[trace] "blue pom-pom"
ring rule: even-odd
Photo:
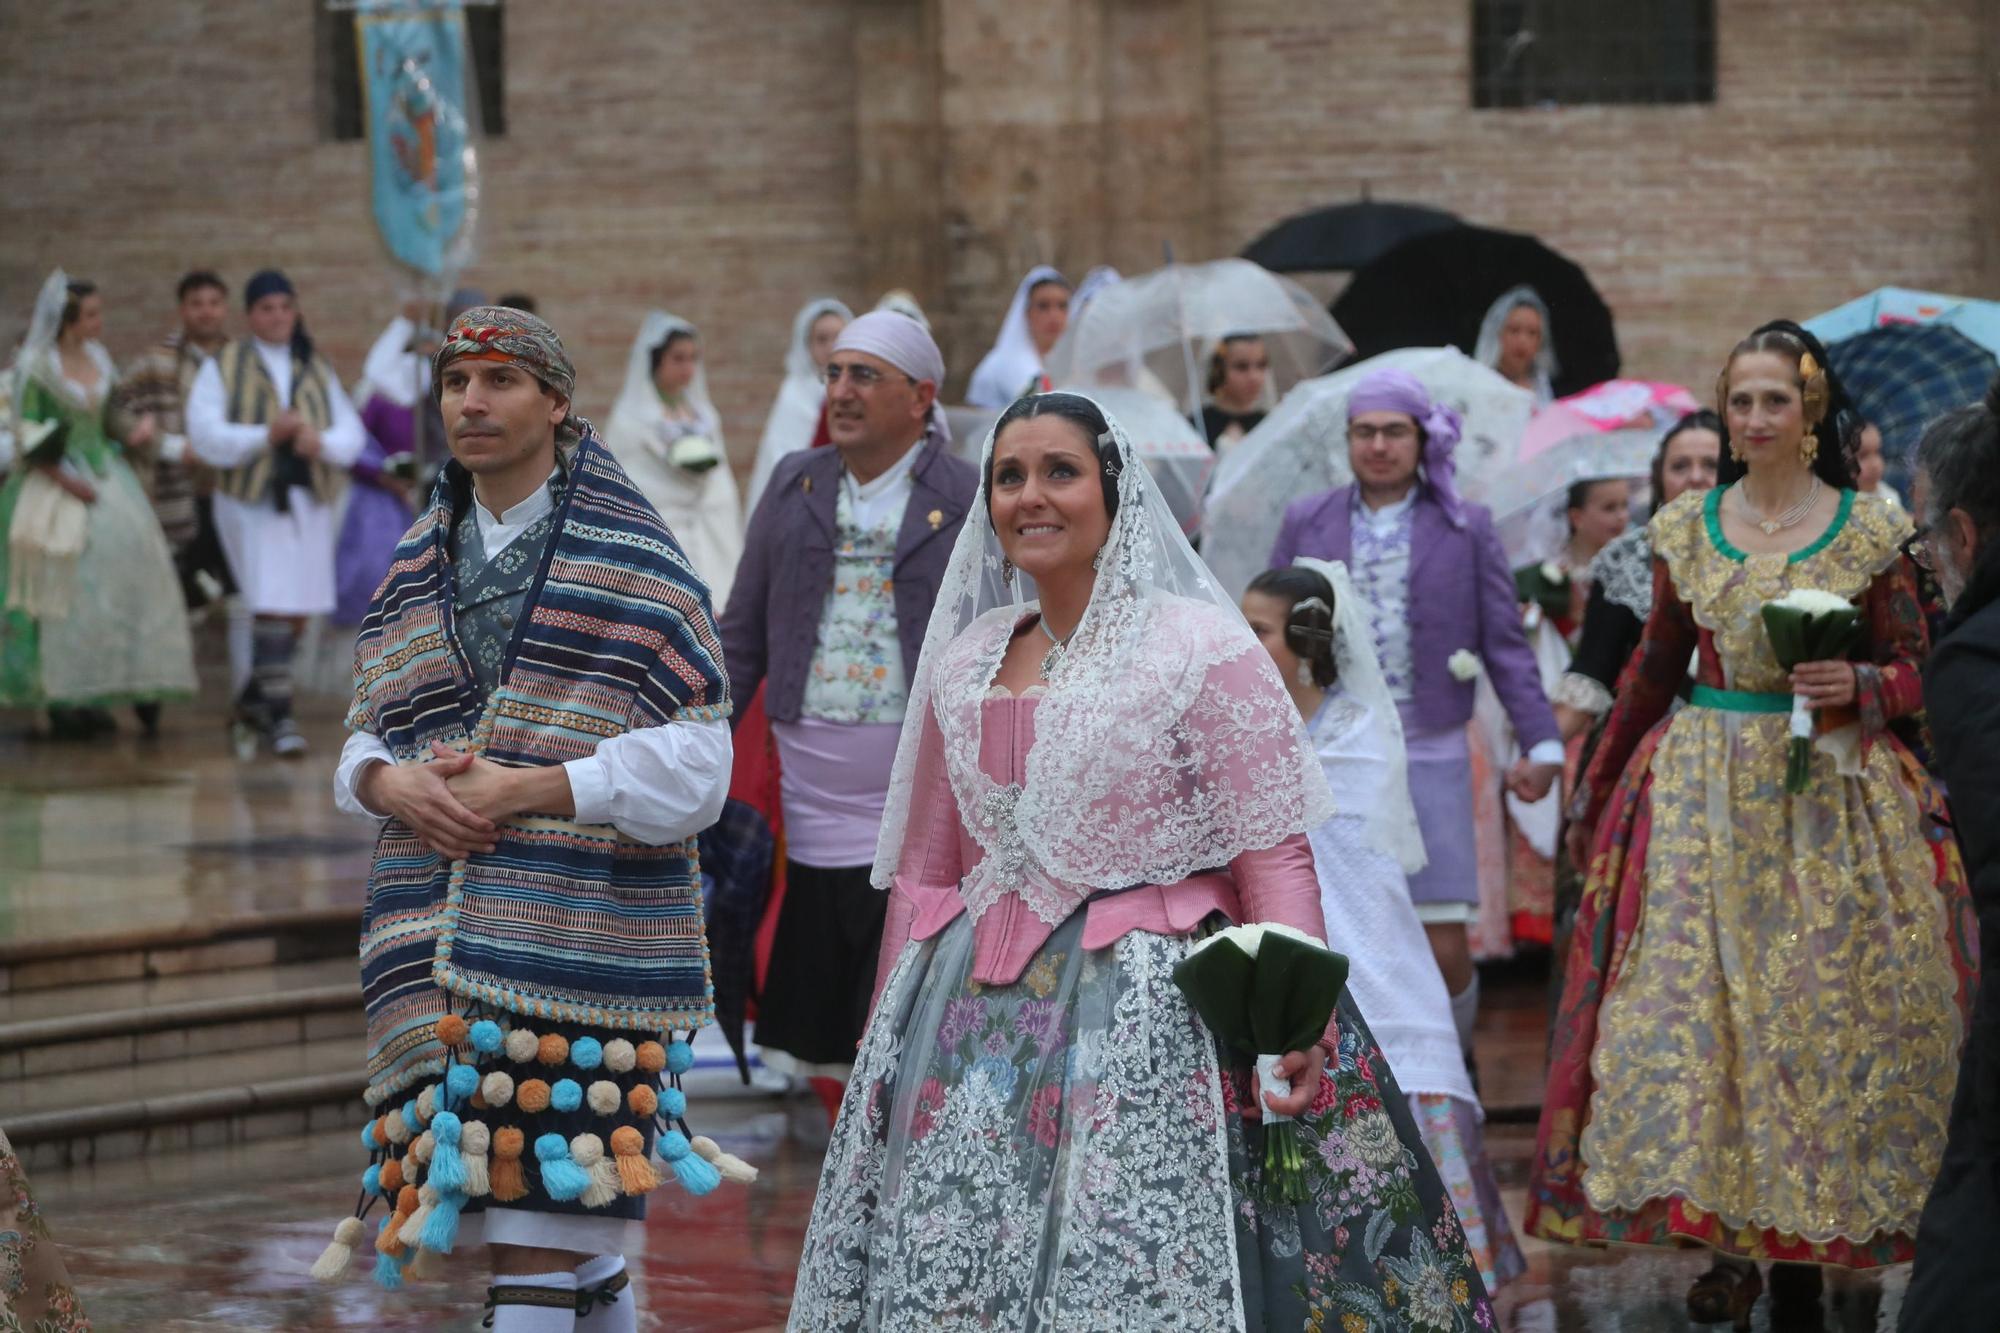
[[[478,1088],[480,1081],[479,1071],[469,1064],[454,1063],[446,1074],[445,1085],[449,1097],[454,1103],[469,1098]]]
[[[535,1149],[545,1190],[553,1200],[566,1202],[576,1200],[590,1185],[589,1173],[573,1161],[569,1154],[568,1144],[560,1134],[548,1133],[537,1139]]]
[[[373,1280],[384,1289],[394,1290],[401,1286],[403,1280],[402,1267],[392,1255],[378,1252],[373,1272]],[[393,1214],[384,1218],[378,1228],[378,1233],[390,1226],[394,1218]]]
[[[499,1050],[504,1042],[504,1033],[497,1023],[489,1019],[482,1019],[472,1024],[469,1031],[469,1039],[474,1049],[483,1053],[491,1053]]]
[[[421,1248],[443,1254],[451,1253],[457,1237],[460,1221],[460,1213],[465,1197],[462,1192],[446,1191],[440,1186],[440,1196],[426,1220],[420,1235]],[[434,1167],[433,1184],[437,1180]]]
[[[671,1162],[675,1177],[690,1194],[698,1196],[705,1195],[719,1187],[721,1180],[720,1172],[711,1164],[696,1154],[689,1153]]]
[[[677,1129],[670,1129],[658,1137],[657,1152],[662,1159],[672,1163],[687,1157],[691,1151],[690,1142],[686,1135]]]
[[[401,1110],[401,1118],[413,1136],[421,1132],[422,1128],[418,1112],[416,1101],[412,1100],[404,1104]]]
[[[363,1171],[361,1183],[362,1190],[365,1194],[372,1195],[380,1193],[380,1179],[381,1169],[379,1165],[371,1165]]]
[[[565,1078],[556,1082],[551,1088],[550,1099],[552,1107],[559,1112],[573,1112],[582,1104],[583,1090],[576,1081]]]
[[[589,1037],[581,1037],[571,1044],[570,1051],[571,1060],[579,1068],[587,1071],[595,1069],[601,1064],[603,1056],[602,1044],[596,1039]]]
[[[375,1121],[371,1119],[360,1131],[360,1137],[363,1148],[371,1152],[380,1151],[384,1145],[378,1141],[375,1132]]]
[[[666,1116],[670,1119],[679,1119],[685,1115],[687,1107],[687,1097],[682,1090],[675,1088],[666,1088],[661,1091],[659,1097],[659,1105]]]
[[[462,1127],[458,1115],[445,1110],[434,1117],[431,1128],[436,1146],[429,1167],[427,1181],[442,1193],[456,1192],[463,1195],[467,1184],[465,1169],[459,1149]]]
[[[687,1042],[676,1039],[666,1045],[666,1067],[669,1072],[676,1075],[688,1073],[694,1063],[694,1057],[691,1047]]]
[[[435,1144],[439,1147],[456,1148],[459,1144],[462,1131],[462,1122],[456,1113],[447,1110],[439,1112],[433,1119],[430,1128]]]

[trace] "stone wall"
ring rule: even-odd
[[[607,411],[639,316],[661,305],[704,327],[714,388],[739,466],[748,464],[796,305],[824,291],[864,306],[887,285],[911,286],[934,314],[958,388],[993,334],[1018,274],[1033,262],[1151,268],[1169,243],[1185,259],[1232,252],[1284,215],[1361,194],[1439,204],[1473,221],[1538,233],[1589,270],[1614,308],[1628,372],[1703,386],[1729,342],[1763,317],[1810,314],[1887,281],[1999,296],[1991,117],[1999,29],[1978,0],[1825,0],[1807,9],[1760,0],[1719,4],[1718,101],[1706,106],[1472,111],[1468,0],[891,0],[510,0],[506,16],[509,134],[486,142],[479,286],[534,291],[577,355],[584,411]],[[316,331],[349,377],[399,293],[367,212],[365,147],[321,136],[311,0],[0,2],[0,336],[18,335],[40,276],[58,262],[106,287],[113,352],[127,355],[170,320],[173,280],[189,265],[217,266],[236,283],[264,262],[293,273]]]

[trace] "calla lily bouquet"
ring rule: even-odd
[[[1843,658],[1859,637],[1859,611],[1848,599],[1823,590],[1797,589],[1782,598],[1763,604],[1761,613],[1767,636],[1779,665],[1789,672],[1804,663]],[[1791,711],[1785,789],[1792,794],[1804,793],[1810,786],[1811,747],[1815,724],[1812,708],[1804,695],[1794,693]]]
[[[1276,1075],[1276,1066],[1286,1053],[1309,1050],[1326,1032],[1348,974],[1348,960],[1303,932],[1275,923],[1261,923],[1219,930],[1196,944],[1174,970],[1174,979],[1209,1030],[1226,1046],[1254,1059],[1258,1076],[1256,1090],[1264,1125],[1263,1186],[1272,1202],[1299,1203],[1307,1200],[1303,1150],[1295,1122],[1263,1105],[1262,1094],[1290,1095],[1290,1083]]]

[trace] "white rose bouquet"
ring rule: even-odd
[[[1859,610],[1847,599],[1823,590],[1797,589],[1783,597],[1764,604],[1760,612],[1777,663],[1788,672],[1803,663],[1843,659],[1859,636]],[[1790,721],[1785,787],[1792,794],[1804,793],[1810,785],[1810,753],[1815,724],[1812,708],[1804,696],[1794,693]]]

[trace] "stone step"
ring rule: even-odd
[[[360,909],[351,907],[284,912],[267,912],[210,920],[202,923],[60,939],[0,941],[0,996],[10,997],[42,989],[188,975],[340,957],[354,959],[359,939]]]
[[[30,1080],[123,1066],[142,1066],[166,1060],[286,1046],[326,1038],[363,1036],[365,1028],[360,982],[353,979],[343,983],[190,1000],[124,1009],[87,1008],[58,1016],[0,1024],[0,1106],[8,1103],[8,1080]]]
[[[266,967],[237,968],[126,980],[46,987],[0,995],[0,1026],[116,1010],[131,1010],[253,995],[272,995],[356,982],[358,975],[357,959],[349,955]]]

